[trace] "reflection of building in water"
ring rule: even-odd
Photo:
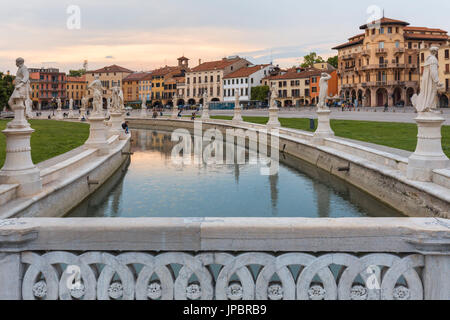
[[[239,184],[240,168],[239,164],[236,163],[238,162],[235,162],[234,167],[234,175],[236,183],[237,184]]]
[[[313,187],[315,192],[315,196],[318,210],[318,216],[324,218],[329,217],[330,215],[330,188],[326,185],[314,179],[313,182]]]
[[[278,178],[279,180],[278,174],[274,174],[276,175],[269,175],[270,191],[272,208],[273,210],[273,215],[277,215],[278,213],[277,209],[278,199]]]
[[[166,157],[168,157],[171,155],[172,149],[175,143],[171,141],[171,134],[166,132],[159,132],[147,130],[131,130],[132,140],[132,147],[139,150],[153,150],[158,151]]]

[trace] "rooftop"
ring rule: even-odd
[[[404,21],[392,19],[384,17],[380,19],[372,22],[370,23],[372,24],[379,23],[382,25],[399,25],[408,26],[409,24],[409,23]],[[366,29],[369,27],[369,23],[361,26],[359,28],[363,30]]]
[[[243,67],[231,73],[224,77],[224,79],[231,78],[236,78],[247,77],[264,68],[270,65],[271,64],[262,64],[264,65],[259,65],[247,67]]]
[[[119,72],[128,73],[132,73],[134,72],[126,68],[116,65],[112,65],[110,66],[106,66],[100,69],[91,71],[87,71],[87,73],[104,73]]]
[[[196,67],[191,70],[193,72],[197,72],[215,70],[220,70],[225,68],[233,64],[242,59],[243,58],[237,57],[233,58],[224,58],[221,60],[213,61],[209,62],[205,62]]]
[[[152,74],[149,72],[136,72],[129,75],[123,79],[124,83],[126,81],[135,81],[146,80],[144,79],[146,76],[150,76]]]
[[[79,77],[67,76],[67,82],[84,82],[86,81],[86,77],[87,76],[83,75]]]

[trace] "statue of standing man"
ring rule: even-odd
[[[93,113],[96,114],[102,114],[103,108],[103,100],[102,95],[103,87],[98,75],[94,76],[94,80],[90,85],[89,83],[88,89],[92,89],[93,91]]]
[[[438,97],[437,95],[438,91],[443,89],[444,85],[440,83],[439,79],[437,54],[439,49],[436,47],[430,47],[431,54],[427,58],[423,66],[424,68],[420,88],[420,95],[414,94],[411,99],[412,103],[415,108],[419,113],[425,112],[429,112],[440,113],[437,109],[437,101]]]
[[[317,103],[318,110],[328,110],[328,108],[326,104],[326,100],[328,96],[328,81],[333,77],[327,73],[322,73],[321,76],[319,83],[319,94],[318,105]]]
[[[8,103],[12,110],[14,110],[16,106],[21,106],[25,107],[25,102],[28,98],[31,90],[30,85],[29,73],[28,69],[24,64],[24,58],[16,58],[16,65],[18,68],[15,80],[15,87],[13,93],[9,99]]]

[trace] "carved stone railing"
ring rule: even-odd
[[[139,219],[45,219],[0,220],[0,299],[62,299],[66,299],[213,300],[357,300],[374,299],[401,300],[450,299],[450,225],[448,220],[440,219],[389,218],[303,219],[206,218],[202,219],[161,218]]]

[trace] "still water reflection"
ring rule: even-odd
[[[142,130],[132,130],[132,152],[131,161],[127,163],[103,186],[70,213],[68,217],[327,217],[402,216],[399,212],[379,202],[369,195],[318,168],[290,156],[280,155],[280,166],[278,174],[273,176],[260,176],[260,166],[256,164],[234,165],[174,165],[170,157],[173,143],[169,132]]]

